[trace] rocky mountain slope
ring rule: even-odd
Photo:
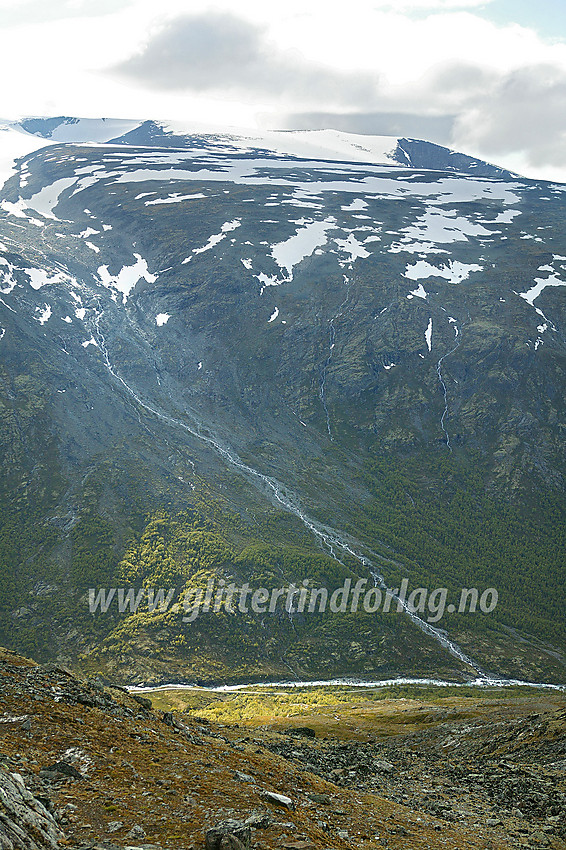
[[[390,725],[378,699],[371,722],[339,722],[332,732],[320,733],[326,717],[310,716],[307,728],[299,714],[280,725],[219,724],[191,714],[154,710],[149,700],[96,680],[79,680],[55,665],[40,666],[3,650],[0,659],[0,733],[1,737],[0,796],[0,838],[9,849],[70,847],[106,850],[128,847],[143,850],[186,850],[223,846],[238,848],[392,848],[563,848],[566,844],[566,787],[564,783],[565,712],[563,696],[552,695],[512,699],[474,698],[444,700],[450,707],[404,699],[384,701]],[[397,721],[397,734],[391,735],[390,719]]]
[[[35,119],[3,131],[29,145],[2,190],[0,205],[0,440],[3,448],[0,633],[11,646],[119,675],[124,679],[205,678],[324,673],[477,675],[478,670],[509,676],[564,681],[564,294],[565,290],[564,186],[532,182],[425,142],[319,133],[266,134],[260,139],[195,134],[149,121],[130,124]],[[271,587],[304,581],[333,588],[360,577],[394,589],[406,577],[412,587],[497,588],[500,604],[490,615],[447,612],[438,633],[402,615],[232,617],[226,612],[201,618],[188,630],[177,612],[89,615],[88,587],[204,587],[210,577]],[[445,630],[463,651],[446,652]],[[47,146],[28,154],[42,136]]]

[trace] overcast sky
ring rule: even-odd
[[[0,116],[8,119],[31,115],[173,119],[188,122],[196,128],[222,127],[311,129],[332,127],[353,132],[401,135],[432,140],[535,177],[566,181],[566,0],[357,0],[333,6],[326,0],[35,0],[0,0],[0,47],[4,81],[0,98]]]

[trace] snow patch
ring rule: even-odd
[[[370,252],[357,240],[353,233],[349,233],[347,239],[340,239],[336,238],[334,241],[342,251],[349,254],[349,259],[345,262],[353,262],[358,258],[365,258],[370,256]]]
[[[358,211],[363,210],[368,208],[367,202],[361,198],[356,198],[348,205],[342,206],[341,209],[343,211]]]
[[[7,723],[22,722],[28,719],[29,715],[26,714],[22,715],[14,715],[8,712],[4,712],[0,719],[0,723]]]
[[[293,268],[327,242],[327,231],[335,227],[337,220],[333,217],[329,217],[321,221],[315,221],[304,219],[298,219],[297,224],[301,225],[294,235],[288,239],[272,246],[271,255],[279,267],[287,273],[286,277],[282,280],[274,276],[268,276],[263,273],[255,276],[264,286],[277,286],[284,282],[290,282],[293,278]]]
[[[507,224],[512,223],[513,219],[523,213],[519,210],[514,209],[510,209],[502,212],[497,215],[495,219],[488,221],[487,220],[483,223],[490,224]]]
[[[400,243],[415,241],[436,244],[447,244],[460,241],[468,241],[469,236],[483,237],[492,236],[494,231],[488,230],[479,223],[475,223],[451,210],[428,209],[415,223],[404,229],[405,236]]]
[[[45,304],[45,308],[41,311],[39,316],[34,316],[34,319],[43,325],[48,321],[52,314],[52,310],[51,305]],[[35,309],[39,310],[42,308],[37,308]]]
[[[557,287],[566,286],[566,282],[561,280],[555,273],[554,275],[546,279],[535,279],[535,286],[534,286],[526,292],[518,293],[523,299],[532,306],[534,306],[534,301],[543,291],[546,287]]]
[[[22,270],[30,277],[30,285],[34,290],[38,290],[46,285],[60,283],[69,279],[67,276],[60,272],[56,273],[51,278],[46,271],[42,269],[30,268],[26,268]]]
[[[24,200],[26,208],[34,210],[46,218],[55,220],[59,220],[53,211],[57,205],[63,192],[72,186],[77,182],[75,176],[68,178],[62,178],[43,188],[38,192],[29,198]]]
[[[20,197],[17,202],[13,203],[3,199],[0,203],[0,208],[8,214],[18,218],[25,219],[27,218],[25,202]]]
[[[433,321],[430,317],[427,328],[425,332],[425,338],[429,352],[432,350],[432,341]]]
[[[197,255],[209,250],[226,238],[226,234],[241,226],[241,220],[236,219],[232,221],[224,223],[221,227],[221,232],[210,236],[208,242],[203,246],[199,248],[193,249],[193,255]],[[182,264],[186,264],[192,260],[192,255],[190,255],[182,261]]]
[[[178,203],[186,200],[203,199],[207,197],[204,193],[197,193],[182,195],[179,193],[174,193],[165,198],[159,198],[147,201],[145,201],[145,206],[154,205],[158,205]],[[137,197],[139,198],[143,197],[143,194]]]
[[[164,313],[159,313],[155,318],[156,324],[160,327],[166,324],[171,317],[170,314]]]
[[[15,310],[1,298],[0,299],[0,303],[9,310],[14,313],[16,313],[16,310]]]
[[[425,279],[433,276],[445,278],[450,282],[454,284],[459,284],[464,280],[468,279],[470,273],[484,270],[482,265],[474,264],[465,264],[458,261],[449,261],[449,263],[438,268],[423,260],[420,260],[412,265],[408,265],[404,274],[408,279],[415,280]]]
[[[110,289],[115,289],[122,293],[124,305],[125,304],[132,290],[141,278],[150,283],[154,283],[157,279],[157,275],[154,275],[149,272],[146,260],[142,258],[139,254],[135,253],[136,263],[130,266],[124,266],[117,275],[110,275],[107,265],[101,266],[97,270],[102,285]]]
[[[431,242],[408,242],[393,242],[388,250],[389,253],[429,254],[445,254],[450,253],[446,250],[440,248]],[[366,242],[371,240],[367,239]]]
[[[25,201],[20,197],[17,202],[14,203],[6,200],[0,201],[0,208],[9,215],[13,215],[14,217],[23,219],[36,226],[41,227],[45,226],[43,222],[27,214],[26,210],[28,209]]]
[[[15,267],[4,258],[0,258],[0,266],[6,266],[7,270],[0,268],[0,284],[3,284],[0,288],[0,293],[5,294],[10,294],[17,285],[17,281],[13,274],[15,271]]]
[[[422,284],[419,284],[419,287],[415,290],[412,291],[407,295],[407,299],[411,300],[414,296],[415,297],[421,298],[426,301],[428,293],[425,290]]]

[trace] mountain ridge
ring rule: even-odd
[[[464,172],[486,176],[515,177],[519,176],[502,168],[430,142],[405,137],[356,134],[335,130],[269,130],[263,131],[234,129],[228,133],[216,130],[202,131],[178,121],[171,122],[144,120],[139,122],[111,119],[80,119],[61,116],[57,118],[29,118],[16,122],[7,122],[7,126],[14,130],[37,136],[56,143],[114,143],[139,145],[183,147],[189,145],[191,137],[200,136],[217,140],[219,144],[236,143],[242,148],[266,150],[281,154],[293,154],[304,158],[314,152],[314,158],[362,162]]]

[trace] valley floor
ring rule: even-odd
[[[555,692],[493,691],[457,694],[431,689],[377,695],[343,689],[269,692],[256,688],[234,694],[164,691],[141,697],[93,679],[82,681],[56,665],[41,666],[7,651],[0,651],[0,787],[8,787],[17,773],[33,796],[36,813],[64,832],[64,837],[38,839],[37,831],[20,847],[153,848],[184,850],[204,847],[208,830],[231,818],[222,847],[286,848],[292,850],[315,848],[442,848],[449,850],[512,848],[566,848],[566,696]],[[10,824],[5,794],[0,805],[0,840]],[[208,833],[208,848],[218,847],[221,830]]]

